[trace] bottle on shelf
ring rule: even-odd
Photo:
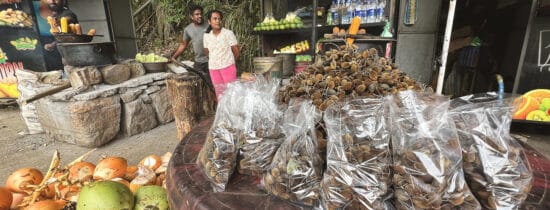
[[[376,13],[376,22],[382,22],[386,20],[385,16],[384,15],[386,4],[386,0],[379,0],[379,2],[377,6]]]
[[[354,8],[352,7],[351,0],[348,0],[346,4],[346,18],[345,18],[346,20],[344,24],[351,24],[351,20],[353,19]]]
[[[329,24],[334,25],[339,25],[340,23],[340,14],[339,7],[340,1],[332,0],[332,4],[329,10],[332,16],[332,22]]]
[[[346,4],[347,0],[342,0],[342,3],[340,7],[341,15],[341,24],[346,24],[347,20],[347,8]]]
[[[337,1],[335,0],[333,0],[330,8],[329,9],[327,17],[327,24],[330,25],[338,25],[339,23],[339,19],[338,8]],[[329,21],[329,17],[331,18]]]
[[[341,6],[340,5],[341,17],[341,24],[346,24],[347,22],[347,18],[348,20],[347,15],[348,17],[347,12],[347,8],[346,3],[347,5],[347,0],[343,0]]]
[[[360,15],[361,23],[363,24],[367,22],[367,9],[366,0],[360,0],[359,9],[360,7]]]
[[[337,5],[339,16],[339,24],[343,24],[345,21],[345,16],[347,12],[346,8],[345,7],[345,0],[338,0],[338,7]]]
[[[333,25],[332,14],[333,13],[329,10],[328,9],[326,16],[326,25]]]
[[[361,0],[356,0],[354,4],[354,8],[355,12],[354,13],[354,17],[356,16],[361,17]]]
[[[375,18],[375,8],[376,6],[373,0],[368,0],[367,5],[367,23],[372,23],[376,21]]]

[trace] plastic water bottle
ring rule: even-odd
[[[342,10],[342,24],[347,24],[348,22],[348,12],[347,1],[344,1],[341,7],[340,8],[341,12]]]
[[[386,4],[386,0],[380,0],[377,6],[376,15],[376,22],[380,22],[385,21],[384,11],[385,11]]]
[[[356,0],[356,2],[354,4],[354,8],[355,12],[354,13],[354,17],[356,16],[361,17],[361,4],[360,0]]]
[[[333,25],[337,25],[340,24],[340,18],[338,9],[338,5],[336,1],[337,0],[333,0],[332,3],[330,10],[330,15],[331,13],[332,20],[329,24]]]
[[[362,0],[364,1],[361,1],[360,7],[361,11],[361,17],[360,15],[361,20],[362,25],[363,24],[367,23],[367,4],[366,0]]]
[[[342,17],[342,24],[349,24],[351,23],[351,19],[354,11],[352,7],[351,9],[351,0],[347,0],[345,4],[343,9],[344,13],[344,15]]]
[[[355,10],[351,4],[350,4],[347,9],[348,13],[347,11],[347,24],[351,24],[351,22],[354,16]]]
[[[340,22],[341,24],[345,24],[346,20],[347,13],[346,0],[342,0],[340,3],[339,9],[340,15]]]
[[[364,6],[365,14],[365,23],[368,23],[369,18],[368,18],[369,16],[368,15],[369,5],[371,0],[365,0]]]
[[[372,0],[369,0],[368,4],[367,2],[367,23],[372,23],[376,21],[375,18],[375,4]]]
[[[350,20],[352,19],[355,14],[355,8],[354,10],[355,2],[354,0],[350,0],[349,9],[350,7],[352,14],[351,12]]]
[[[339,9],[341,21],[340,22],[341,24],[345,24],[346,20],[347,12],[346,4],[346,0],[343,0],[340,2]]]

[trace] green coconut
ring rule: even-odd
[[[81,190],[77,202],[77,209],[80,210],[132,210],[134,206],[134,197],[132,193],[129,188],[125,185],[121,183],[113,181],[98,181],[85,186]]]
[[[143,186],[138,189],[135,194],[136,204],[134,210],[168,210],[169,208],[167,193],[165,189],[159,186],[153,185]]]

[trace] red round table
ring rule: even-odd
[[[307,209],[269,195],[259,188],[261,178],[238,174],[236,171],[230,180],[225,192],[214,193],[206,176],[195,162],[198,154],[206,138],[207,133],[210,128],[214,118],[212,117],[203,121],[192,130],[177,146],[168,167],[167,174],[166,183],[171,209],[202,210],[223,210],[228,209],[241,210],[254,209],[279,210]],[[524,147],[527,158],[533,171],[533,186],[526,201],[521,209],[550,209],[550,160],[546,158],[541,154],[531,147],[522,143]]]

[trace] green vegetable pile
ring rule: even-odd
[[[146,55],[139,53],[137,55],[136,53],[135,60],[136,60],[143,63],[147,63],[164,62],[168,62],[168,59],[162,56],[154,54],[155,53],[150,53]]]

